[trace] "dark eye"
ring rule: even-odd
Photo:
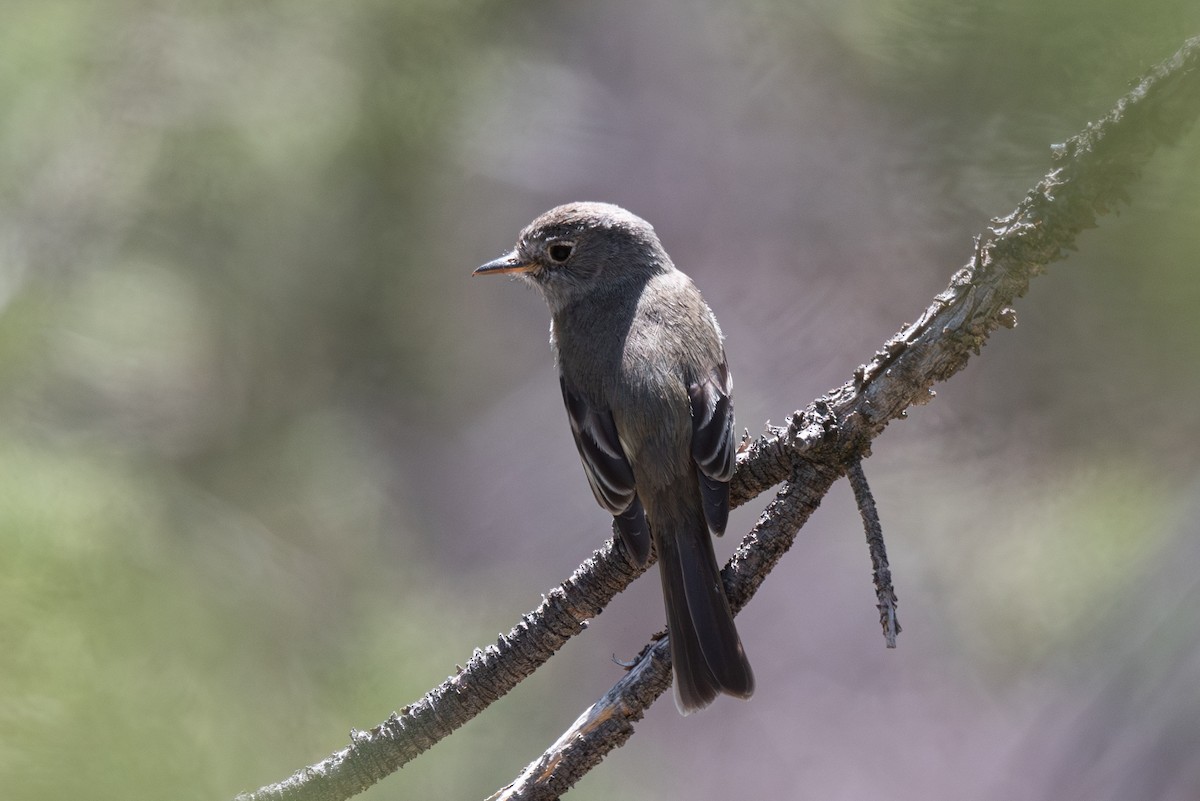
[[[550,259],[556,263],[562,263],[569,259],[573,252],[574,244],[561,242],[549,245],[547,249],[547,253]]]

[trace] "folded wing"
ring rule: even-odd
[[[613,515],[623,544],[638,564],[645,564],[649,557],[651,540],[642,505],[637,495],[633,471],[620,443],[611,411],[592,407],[560,377],[560,384],[572,432],[590,485],[599,504]]]
[[[722,536],[727,525],[729,509],[729,482],[733,475],[735,462],[734,423],[732,403],[732,379],[724,358],[707,373],[692,377],[688,385],[693,433],[692,438],[692,456],[698,468],[698,477],[705,519],[709,529],[715,536]]]

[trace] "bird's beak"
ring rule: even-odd
[[[472,275],[480,275],[514,273],[527,273],[536,269],[536,264],[532,262],[521,262],[515,250],[506,255],[482,265],[473,271]]]

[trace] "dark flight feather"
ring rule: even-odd
[[[717,536],[723,535],[728,521],[729,505],[728,481],[732,478],[735,462],[734,423],[731,394],[733,380],[723,359],[709,374],[693,378],[688,385],[692,425],[692,456],[699,470],[698,479],[705,520],[710,531]]]
[[[620,443],[615,424],[610,411],[592,409],[581,396],[570,389],[565,379],[560,376],[560,384],[573,436],[582,461],[589,484],[599,504],[613,515],[622,542],[638,565],[644,565],[649,557],[651,540],[642,505],[637,495],[633,471]]]

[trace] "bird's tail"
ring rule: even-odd
[[[682,513],[684,520],[672,525],[670,520],[652,526],[657,552],[668,622],[668,631],[675,676],[675,700],[680,712],[685,715],[705,707],[721,692],[740,698],[750,698],[754,689],[753,673],[744,652],[722,584],[710,534],[697,509],[694,514]]]

